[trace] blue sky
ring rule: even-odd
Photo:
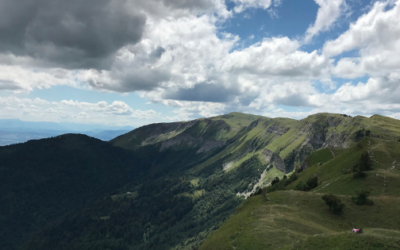
[[[368,116],[378,113],[400,119],[400,105],[397,97],[400,92],[400,58],[392,56],[400,53],[400,1],[340,0],[203,0],[173,1],[151,0],[105,1],[95,10],[90,6],[96,2],[91,0],[60,2],[60,8],[54,9],[46,1],[32,0],[40,10],[5,0],[13,11],[1,8],[0,13],[8,24],[0,29],[0,36],[8,38],[0,40],[0,119],[18,119],[30,121],[66,122],[136,127],[154,122],[171,122],[218,115],[234,111],[277,117],[288,117],[299,119],[318,112],[329,112]],[[104,19],[97,17],[108,13]]]

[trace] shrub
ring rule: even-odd
[[[363,190],[365,191],[358,191],[356,196],[354,196],[350,199],[357,205],[374,205],[374,202],[372,200],[368,199],[368,196],[371,194],[369,193],[371,192]]]
[[[308,191],[313,189],[318,186],[318,176],[314,175],[307,180],[305,184],[303,182],[299,182],[294,188],[295,190]]]
[[[366,152],[362,154],[357,164],[352,167],[354,174],[353,173],[353,178],[364,178],[366,177],[366,173],[363,171],[368,171],[372,169],[372,163],[369,156],[368,152]]]
[[[359,168],[363,171],[368,171],[372,169],[372,163],[370,159],[369,153],[368,152],[364,152],[366,153],[363,153],[359,161]]]
[[[309,190],[313,189],[318,186],[318,177],[316,176],[312,176],[312,177],[308,179],[306,183],[307,183],[308,189]]]
[[[280,181],[279,177],[275,177],[271,183],[272,186],[276,184]]]
[[[330,194],[328,195],[326,195],[322,196],[322,200],[324,200],[326,204],[329,208],[332,213],[337,214],[342,214],[343,210],[343,209],[345,206],[337,196]]]
[[[292,174],[287,180],[286,178],[285,186],[287,186],[296,180],[298,179],[296,178],[298,178],[296,173],[292,173]]]
[[[354,179],[358,179],[365,178],[366,177],[366,173],[360,169],[357,169],[355,173],[354,172],[353,177]]]
[[[298,190],[305,191],[304,188],[305,188],[305,184],[301,181],[294,187],[294,190]]]

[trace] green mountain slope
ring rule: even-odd
[[[230,168],[236,167],[244,161],[255,155],[264,163],[270,163],[283,172],[291,172],[295,166],[300,164],[307,155],[321,148],[347,148],[353,145],[365,137],[368,132],[369,137],[392,139],[400,138],[400,122],[394,119],[376,115],[369,118],[359,116],[353,117],[337,114],[316,114],[299,121],[285,118],[269,118],[238,113],[232,113],[227,115],[204,119],[200,119],[189,122],[162,124],[153,124],[139,128],[127,134],[118,137],[111,141],[112,144],[129,149],[137,149],[151,144],[161,152],[169,148],[175,151],[191,149],[197,154],[206,153],[212,150],[220,150],[218,154],[192,169],[189,173],[194,173],[224,157],[225,161],[221,163]]]
[[[192,121],[164,124],[154,124],[142,127],[120,136],[107,143],[92,138],[69,135],[0,148],[0,162],[5,159],[9,163],[0,166],[5,190],[0,198],[5,205],[0,217],[0,221],[9,225],[2,235],[7,239],[8,249],[62,249],[195,249],[234,213],[237,206],[260,187],[268,185],[276,177],[282,177],[295,169],[302,170],[297,180],[285,188],[292,188],[303,185],[314,174],[314,170],[345,155],[356,161],[361,153],[354,151],[357,146],[366,147],[363,143],[366,137],[378,147],[378,140],[397,142],[400,137],[400,121],[380,116],[366,117],[353,117],[337,114],[317,114],[300,121],[284,118],[271,118],[235,113]],[[344,164],[341,169],[321,174],[320,181],[326,184],[334,177],[344,181],[352,177],[342,177],[342,172],[349,171]],[[386,154],[374,149],[374,157],[380,159]],[[344,191],[353,186],[351,180],[340,195],[350,195]],[[334,181],[322,189],[321,193],[336,185]],[[247,200],[245,204],[261,197],[257,196]],[[6,220],[11,213],[13,220]],[[343,182],[338,182],[338,191]]]
[[[305,170],[298,174],[296,180],[285,187],[283,191],[277,191],[269,193],[269,201],[265,201],[261,195],[254,196],[245,201],[231,218],[206,240],[200,249],[358,249],[400,249],[400,219],[398,212],[400,205],[400,171],[398,162],[400,158],[400,143],[396,141],[390,141],[373,138],[366,138],[352,147],[344,150],[337,150],[329,155],[327,150],[319,150],[306,158],[310,166]],[[373,166],[371,171],[366,171],[366,178],[354,178],[354,173],[347,170],[353,167],[364,152],[369,152]],[[342,216],[331,213],[321,198],[323,194],[334,193],[344,202],[345,206]],[[361,206],[354,204],[351,199],[360,190],[367,190],[371,192],[371,198],[375,204],[371,206]],[[304,183],[313,176],[318,176],[318,186],[312,190],[307,192],[294,190],[300,183]],[[355,234],[351,232],[353,227],[365,229],[363,234]]]

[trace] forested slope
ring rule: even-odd
[[[0,173],[2,193],[0,199],[2,203],[0,219],[3,224],[0,241],[4,249],[52,249],[195,249],[228,218],[235,212],[236,207],[252,194],[278,177],[282,178],[297,168],[304,175],[313,169],[315,165],[324,164],[367,139],[397,142],[400,137],[400,121],[376,115],[370,118],[349,116],[337,114],[318,114],[299,121],[285,118],[272,118],[236,113],[226,115],[179,123],[149,125],[134,130],[107,143],[81,135],[67,135],[0,148]],[[291,185],[305,186],[296,182]]]

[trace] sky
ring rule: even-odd
[[[29,121],[63,122],[138,127],[149,123],[183,121],[235,112],[241,112],[272,117],[286,117],[301,119],[316,113],[325,112],[368,116],[379,114],[400,119],[400,0],[373,1],[369,0],[127,0],[0,0],[0,119],[18,119]]]

